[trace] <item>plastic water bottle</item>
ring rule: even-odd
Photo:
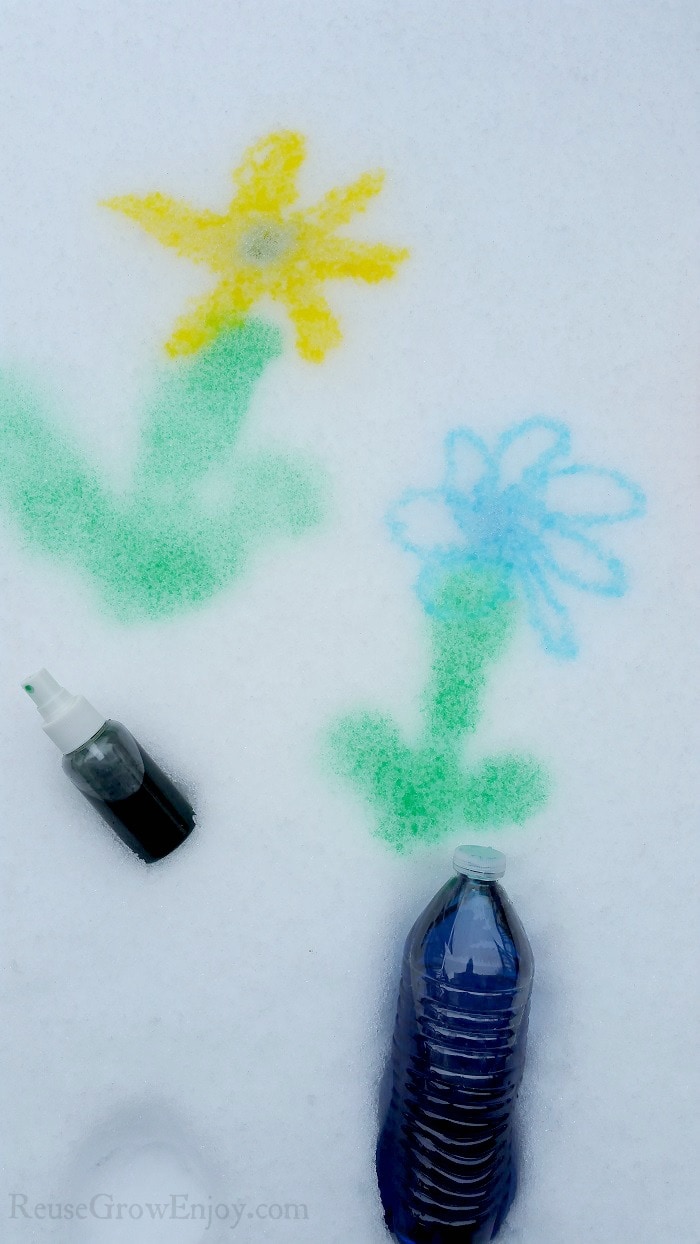
[[[406,941],[393,1045],[391,1095],[377,1149],[377,1174],[387,1227],[401,1244],[482,1244],[495,1238],[512,1202],[516,1183],[513,1137],[513,1108],[522,1076],[534,961],[524,929],[497,880],[505,871],[505,855],[488,847],[462,846],[454,854],[457,875],[442,888],[416,922]]]

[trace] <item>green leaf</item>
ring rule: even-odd
[[[473,825],[497,825],[522,823],[545,803],[549,793],[550,783],[543,768],[531,759],[507,756],[487,761],[465,777],[464,794],[460,804],[460,811],[466,822]]]

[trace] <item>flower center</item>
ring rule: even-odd
[[[245,230],[239,242],[239,253],[244,263],[257,267],[263,267],[276,263],[292,248],[295,238],[294,231],[291,226],[270,221],[261,220],[253,223]]]
[[[500,493],[491,490],[475,498],[470,498],[470,504],[460,507],[456,513],[457,520],[465,535],[471,549],[482,559],[510,564],[530,555],[533,537],[533,516],[523,504],[518,491],[510,489]]]

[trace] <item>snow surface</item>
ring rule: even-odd
[[[356,792],[327,776],[317,758],[323,728],[351,706],[379,708],[414,730],[427,659],[426,625],[412,588],[417,567],[389,541],[382,516],[404,489],[439,481],[444,433],[462,423],[490,438],[531,413],[567,420],[579,458],[624,471],[648,492],[648,517],[615,532],[615,550],[630,570],[630,591],[621,602],[582,597],[574,604],[582,655],[567,664],[546,655],[525,625],[491,679],[480,745],[525,748],[549,767],[556,790],[546,809],[524,827],[483,837],[509,852],[506,885],[532,939],[538,969],[522,1115],[525,1147],[520,1193],[501,1238],[507,1244],[697,1244],[697,1042],[698,570],[698,6],[691,0],[443,0],[442,4],[284,0],[3,2],[0,359],[21,364],[59,396],[66,424],[117,487],[128,479],[144,382],[185,299],[209,278],[96,206],[107,195],[157,189],[211,206],[227,202],[229,171],[252,141],[276,127],[300,128],[310,140],[302,181],[304,201],[377,165],[388,169],[386,188],[353,233],[412,248],[398,279],[370,288],[337,283],[330,300],[343,317],[345,341],[319,368],[301,362],[289,346],[257,391],[250,439],[317,460],[332,482],[324,526],[258,558],[247,577],[202,609],[165,623],[123,628],[103,616],[75,574],[22,549],[11,516],[0,514],[4,945],[2,1238],[8,1241],[271,1241],[380,1244],[385,1239],[373,1174],[377,1082],[389,1044],[400,948],[409,924],[448,875],[454,840],[398,857],[371,835],[371,811]],[[201,828],[173,858],[148,870],[107,834],[68,782],[17,682],[41,663],[129,728],[195,790]],[[193,1200],[246,1204],[238,1223],[53,1222],[10,1218],[12,1192],[39,1203],[77,1201],[98,1191],[126,1204],[188,1193]],[[309,1217],[277,1221],[258,1207],[305,1204]]]

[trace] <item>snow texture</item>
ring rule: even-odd
[[[376,836],[363,798],[322,764],[324,731],[356,709],[386,713],[414,738],[430,659],[429,624],[414,593],[416,562],[389,539],[383,516],[406,489],[437,486],[448,432],[466,426],[488,443],[533,414],[567,422],[579,461],[622,472],[645,491],[647,515],[614,531],[629,582],[621,601],[579,592],[575,603],[576,659],[556,661],[524,623],[490,676],[477,745],[537,757],[554,782],[549,803],[522,826],[479,833],[510,856],[505,883],[533,941],[537,970],[522,1113],[521,1190],[500,1239],[512,1244],[698,1244],[697,912],[699,347],[698,6],[691,0],[444,0],[438,5],[380,0],[173,0],[165,6],[130,0],[4,2],[0,82],[0,364],[19,367],[114,493],[129,489],[146,389],[186,299],[207,292],[209,276],[97,205],[112,196],[156,190],[207,207],[229,202],[231,169],[252,141],[286,127],[307,134],[309,154],[299,182],[305,203],[377,166],[387,171],[383,192],[349,233],[411,249],[396,278],[371,287],[336,281],[329,294],[344,337],[319,366],[298,358],[284,313],[261,303],[255,314],[282,330],[285,349],[259,380],[242,436],[246,448],[315,464],[330,485],[322,522],[257,554],[245,573],[193,612],[125,625],[103,613],[75,569],[25,545],[11,513],[0,509],[4,1016],[2,1026],[3,1239],[10,1244],[152,1244],[243,1239],[253,1244],[381,1244],[385,1238],[373,1173],[377,1086],[389,1044],[401,946],[411,922],[450,873],[451,850],[468,830],[400,856]],[[194,793],[200,828],[173,857],[150,869],[129,855],[67,781],[19,682],[41,664],[130,729]],[[97,1193],[128,1206],[179,1196],[241,1214],[204,1222],[27,1219],[16,1206],[79,1204]]]

